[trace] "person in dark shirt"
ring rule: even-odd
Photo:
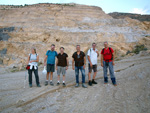
[[[79,69],[81,71],[82,75],[82,87],[87,88],[87,86],[85,84],[85,70],[86,60],[85,53],[81,51],[80,50],[80,45],[77,45],[76,47],[77,51],[72,55],[72,69],[75,70],[76,82],[76,83],[75,87],[79,87]],[[75,66],[74,64],[75,61]]]
[[[58,85],[60,85],[60,74],[64,75],[63,76],[63,86],[66,86],[65,81],[65,77],[66,71],[68,68],[69,64],[68,60],[68,56],[65,52],[64,54],[64,47],[61,47],[60,50],[60,52],[57,57],[56,63],[56,67],[58,78],[57,86]]]

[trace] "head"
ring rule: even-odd
[[[92,43],[92,47],[95,51],[96,45],[96,43]]]
[[[104,43],[104,47],[107,48],[108,48],[108,42],[106,40]]]
[[[36,54],[36,48],[32,47],[32,49],[31,50],[32,54]]]
[[[60,47],[60,53],[64,53],[64,47]]]
[[[55,45],[53,43],[51,46],[51,50],[54,51],[55,49]]]
[[[78,53],[80,50],[80,45],[76,45],[76,49]]]

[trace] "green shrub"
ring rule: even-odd
[[[139,54],[140,51],[144,51],[148,50],[145,46],[144,44],[140,45],[136,45],[132,51],[130,51],[128,50],[126,54],[127,55],[131,53]]]

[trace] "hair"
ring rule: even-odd
[[[91,44],[94,45],[95,44],[96,45],[95,41],[94,43]]]
[[[76,45],[76,47],[79,46],[80,48],[80,45]]]
[[[36,48],[32,47],[32,48],[36,54]]]
[[[53,46],[55,46],[55,44],[50,45]]]
[[[107,40],[106,42],[105,40],[104,44],[107,43],[108,44]]]
[[[61,47],[59,48],[64,50],[66,48],[63,47]]]

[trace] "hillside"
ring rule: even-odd
[[[30,5],[20,6],[0,6],[0,55],[0,67],[8,67],[12,68],[15,67],[19,67],[19,70],[23,68],[22,66],[25,64],[27,56],[30,52],[31,47],[37,47],[37,52],[40,56],[40,63],[43,64],[43,59],[47,50],[50,49],[50,46],[53,42],[56,46],[56,49],[59,53],[59,47],[64,45],[66,53],[70,54],[69,55],[69,59],[71,60],[71,56],[75,50],[76,43],[81,45],[81,50],[85,52],[91,47],[91,43],[95,42],[97,43],[97,47],[99,51],[103,48],[103,42],[108,41],[111,47],[115,49],[116,56],[119,57],[126,54],[127,51],[133,49],[135,45],[140,44],[145,44],[146,48],[150,49],[150,22],[142,22],[130,18],[120,19],[114,19],[110,16],[106,14],[100,7],[90,6],[75,4],[46,4],[41,4]]]
[[[134,19],[136,19],[140,21],[150,21],[150,15],[144,15],[138,14],[126,13],[112,12],[114,13],[109,13],[109,15],[116,19],[123,19],[127,17]]]

